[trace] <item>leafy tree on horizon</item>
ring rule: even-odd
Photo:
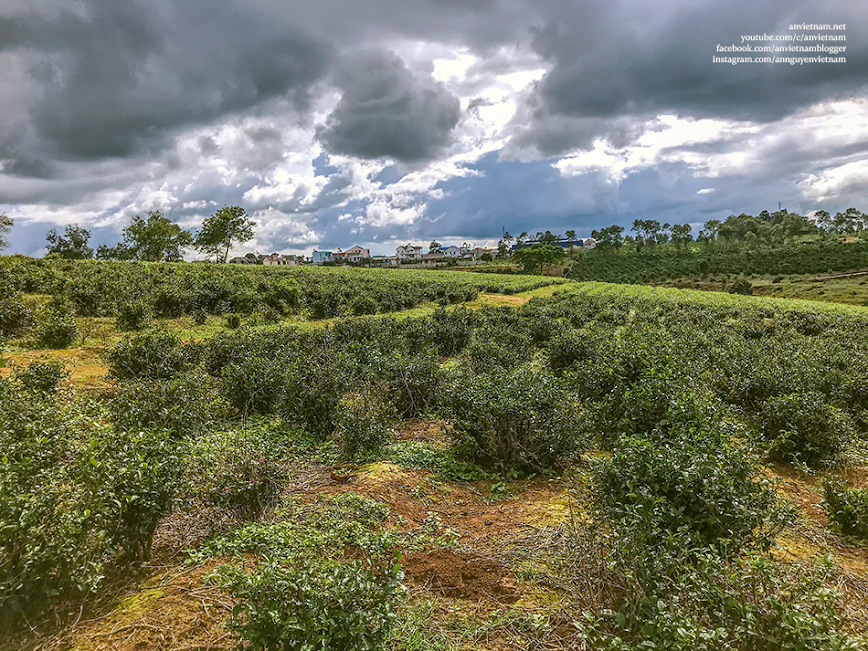
[[[545,266],[561,263],[565,258],[566,254],[563,248],[548,244],[536,243],[529,247],[525,247],[517,250],[514,255],[516,260],[521,264],[525,271],[532,272],[536,271],[541,275]]]
[[[596,241],[596,247],[603,250],[619,249],[623,244],[623,235],[624,227],[617,225],[613,225],[599,230],[593,230],[591,235]]]
[[[244,209],[239,206],[229,206],[220,209],[213,215],[204,221],[202,228],[196,236],[194,243],[196,249],[206,254],[213,255],[218,263],[225,263],[233,242],[241,243],[246,242],[253,238],[253,228],[257,224],[248,218]]]
[[[174,262],[183,260],[183,248],[191,245],[193,241],[192,235],[170,220],[157,210],[148,212],[146,218],[137,214],[123,230],[123,241],[115,247],[99,246],[97,253],[97,259],[135,260],[157,262]]]
[[[429,245],[429,253],[433,253],[438,250],[441,246],[441,244],[436,240],[432,240]]]
[[[48,254],[55,254],[63,259],[76,260],[91,259],[94,254],[93,249],[87,245],[92,233],[84,228],[74,225],[66,225],[64,235],[58,234],[56,229],[52,228],[46,235]]]
[[[676,247],[683,248],[687,246],[693,240],[691,224],[675,224],[670,227],[670,240]]]

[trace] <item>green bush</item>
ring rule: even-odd
[[[25,391],[17,382],[0,379],[0,510],[0,625],[5,631],[21,625],[65,599],[83,596],[93,591],[101,582],[108,543],[106,532],[110,530],[111,518],[106,505],[79,478],[78,468],[83,460],[71,417],[57,406],[51,394],[35,394]]]
[[[226,315],[226,327],[230,329],[236,329],[240,328],[241,324],[241,315],[237,313],[231,313]]]
[[[292,368],[286,364],[286,360],[275,360],[267,359],[257,354],[252,354],[248,358],[227,364],[222,369],[220,377],[221,395],[246,418],[250,414],[256,413],[264,415],[274,413],[286,393],[289,380],[287,374],[292,372]]]
[[[130,433],[107,428],[98,432],[90,443],[90,463],[85,466],[85,482],[95,494],[101,494],[103,500],[112,505],[112,519],[110,533],[112,543],[121,549],[125,558],[136,561],[143,561],[150,558],[153,535],[161,518],[170,511],[175,502],[179,462],[176,446],[167,433],[154,431]]]
[[[824,495],[823,506],[834,526],[842,535],[863,540],[868,540],[868,490],[848,489],[841,480],[830,479],[823,482]]]
[[[482,464],[504,470],[510,469],[533,472],[552,467],[558,458],[575,455],[583,449],[585,441],[582,435],[584,425],[583,414],[560,380],[548,374],[519,371],[469,379],[459,377],[449,391],[446,400],[446,408],[453,421],[453,434],[464,452]]]
[[[823,395],[813,390],[771,398],[764,404],[760,416],[761,433],[769,444],[772,457],[780,460],[805,464],[811,467],[826,465],[834,461],[852,438],[852,428],[849,418],[839,409],[827,403]]]
[[[767,481],[760,480],[760,473],[749,452],[734,445],[717,431],[694,427],[667,440],[625,436],[615,443],[611,458],[598,460],[594,470],[597,517],[611,523],[616,548],[628,565],[636,565],[638,573],[653,582],[655,576],[697,549],[714,548],[718,554],[730,555],[751,544],[768,545],[781,525],[788,521],[788,513],[778,507],[773,488]]]
[[[753,295],[753,287],[751,282],[746,279],[742,279],[735,282],[729,286],[728,291],[730,294]]]
[[[0,298],[0,342],[3,339],[19,336],[25,333],[34,321],[34,313],[30,306],[23,300],[20,294],[13,293],[10,295]]]
[[[209,433],[192,442],[186,452],[184,464],[185,492],[189,498],[197,498],[207,504],[226,507],[232,510],[240,517],[247,520],[257,519],[263,511],[273,506],[288,476],[286,465],[280,460],[281,452],[279,446],[260,433],[248,430]]]
[[[351,378],[348,373],[346,361],[343,357],[320,351],[319,358],[313,363],[300,363],[286,375],[286,391],[281,395],[277,413],[287,422],[299,425],[308,431],[321,437],[326,437],[334,433],[338,420],[338,404],[351,385]]]
[[[54,361],[47,362],[33,362],[25,369],[19,370],[14,373],[14,378],[26,389],[34,392],[49,393],[54,391],[57,387],[59,383],[66,379],[69,375],[63,363]]]
[[[78,330],[75,320],[70,312],[60,305],[49,305],[41,311],[37,327],[37,338],[39,343],[49,348],[56,349],[69,347],[78,337]]]
[[[361,390],[345,394],[341,399],[337,407],[336,428],[335,432],[339,437],[343,451],[347,456],[352,457],[358,454],[376,451],[390,440],[397,417],[394,406],[384,397],[382,389],[368,387]]]
[[[439,357],[432,353],[409,356],[396,356],[388,358],[384,363],[384,372],[385,380],[388,384],[388,395],[398,411],[399,415],[405,418],[413,418],[423,414],[432,412],[438,405],[445,380],[445,376],[441,368]]]
[[[180,338],[163,327],[139,335],[127,336],[108,354],[109,376],[118,379],[135,379],[139,378],[168,379],[184,372],[197,363],[199,349],[193,344],[182,345]]]
[[[116,328],[121,331],[138,331],[148,327],[152,317],[149,307],[142,301],[136,301],[124,304],[120,309],[116,321]]]
[[[316,649],[329,649],[351,651],[380,651],[395,618],[395,603],[401,592],[402,573],[397,565],[372,569],[357,563],[342,563],[326,559],[297,564],[286,567],[274,562],[261,563],[251,574],[235,566],[223,566],[220,570],[222,582],[239,601],[228,624],[249,646],[252,651],[279,649],[287,651],[306,651]]]
[[[146,379],[124,380],[118,383],[117,391],[110,401],[109,407],[114,425],[123,431],[157,430],[166,431],[176,438],[201,435],[213,427],[228,413],[228,406],[221,400],[217,383],[212,377],[200,372],[192,372],[165,379]]]
[[[713,554],[704,554],[691,566],[671,578],[661,577],[659,582],[645,591],[639,590],[625,598],[617,610],[605,610],[598,616],[587,615],[579,626],[580,634],[592,648],[604,651],[727,651],[733,649],[791,651],[856,651],[863,648],[860,640],[848,636],[843,630],[840,593],[823,585],[832,575],[831,563],[826,557],[817,570],[805,577],[798,576],[756,554],[726,562]]]

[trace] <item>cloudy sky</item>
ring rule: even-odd
[[[404,242],[494,243],[503,231],[575,230],[582,236],[599,227],[644,218],[698,225],[709,219],[783,206],[794,212],[868,207],[868,3],[851,0],[660,0],[208,0],[1,0],[0,13],[0,210],[15,219],[10,251],[41,255],[48,228],[77,223],[94,231],[94,243],[115,243],[131,216],[158,209],[190,230],[223,205],[242,205],[258,223],[256,239],[237,251],[297,253],[362,244],[381,254]],[[846,23],[846,64],[713,64],[717,45],[741,44],[741,35],[791,35],[791,23]]]

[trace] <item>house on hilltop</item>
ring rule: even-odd
[[[321,251],[313,250],[312,255],[312,263],[316,265],[320,265],[326,262],[333,262],[333,253],[330,251]]]

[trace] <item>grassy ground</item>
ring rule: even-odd
[[[822,275],[764,276],[752,276],[747,279],[753,284],[754,295],[781,298],[790,298],[858,305],[868,305],[868,275],[842,278],[828,278],[827,274]],[[659,283],[659,286],[697,289],[707,291],[725,291],[731,282],[721,278],[700,279],[696,278],[682,278]]]

